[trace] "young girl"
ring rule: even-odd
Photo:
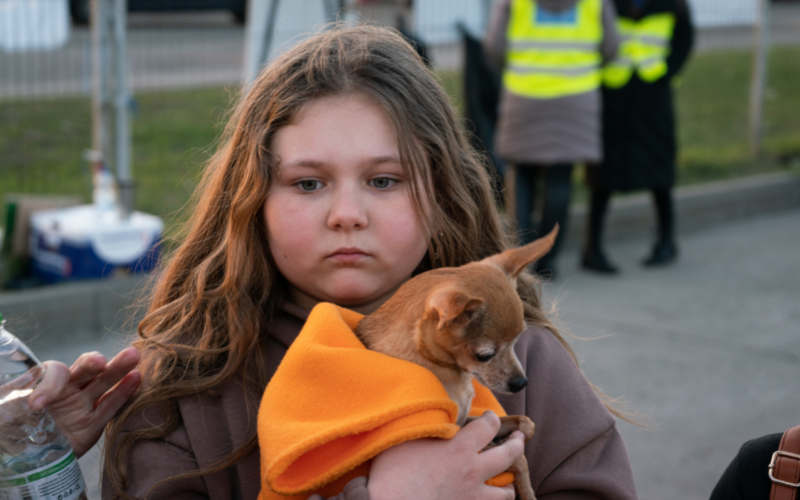
[[[410,276],[434,267],[457,266],[500,252],[507,247],[487,174],[466,139],[446,94],[413,50],[395,31],[374,27],[336,27],[305,40],[265,68],[232,115],[219,150],[210,161],[184,238],[157,281],[148,314],[138,327],[143,386],[107,428],[103,484],[103,498],[256,498],[260,487],[256,416],[263,390],[315,304],[325,300],[367,314],[378,308]],[[585,498],[632,499],[636,496],[626,452],[613,418],[576,366],[573,354],[541,310],[535,280],[527,273],[518,282],[529,326],[515,348],[531,382],[517,395],[497,397],[509,414],[527,414],[537,425],[536,437],[524,447],[538,498]],[[489,413],[461,430],[453,440],[416,440],[393,447],[374,459],[369,478],[354,479],[339,497],[349,499],[427,499],[514,498],[513,487],[489,487],[484,481],[504,470],[524,452],[519,436],[488,452],[479,453],[498,429],[497,417]]]

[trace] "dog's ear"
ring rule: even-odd
[[[557,223],[553,230],[547,235],[534,241],[527,245],[505,251],[501,253],[485,259],[483,262],[493,265],[499,268],[512,278],[516,278],[525,267],[541,258],[549,252],[553,245],[559,230],[559,226]]]
[[[483,303],[484,299],[472,297],[457,289],[445,289],[443,290],[434,292],[429,299],[426,309],[426,315],[437,324],[436,329],[441,330],[447,326],[454,325],[466,325]]]

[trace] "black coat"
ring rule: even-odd
[[[737,455],[728,466],[712,492],[710,500],[769,500],[772,484],[768,474],[768,467],[773,453],[779,449],[783,433],[775,433],[746,442],[741,448]]]
[[[495,170],[491,174],[499,187],[502,183],[504,172],[504,163],[494,152],[494,139],[496,126],[498,118],[498,107],[500,98],[501,80],[501,74],[491,66],[484,55],[480,40],[473,37],[463,26],[459,26],[464,41],[464,101],[466,126],[470,133],[470,141],[477,150],[486,153]]]
[[[645,0],[642,10],[636,7],[634,0],[614,0],[618,15],[636,20],[656,13],[671,12],[676,15],[676,22],[667,62],[668,70],[666,75],[652,83],[644,83],[635,72],[627,84],[619,89],[603,88],[603,137],[604,161],[598,177],[600,187],[612,190],[659,189],[672,187],[675,179],[676,141],[675,120],[671,82],[687,60],[693,44],[694,30],[685,0]]]

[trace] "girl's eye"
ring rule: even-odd
[[[308,179],[309,180],[304,180],[300,181],[296,184],[302,191],[307,192],[312,192],[320,188],[322,184],[320,181]]]
[[[483,354],[481,353],[476,353],[475,356],[476,360],[482,363],[484,362],[488,362],[490,360],[494,357],[495,353],[487,353]]]
[[[397,180],[387,177],[379,177],[370,181],[373,186],[379,189],[387,189],[393,186],[397,183]]]

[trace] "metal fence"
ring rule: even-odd
[[[130,86],[133,91],[238,84],[243,78],[246,29],[230,11],[188,12],[132,13],[128,19],[128,47]],[[66,0],[0,0],[0,99],[39,98],[91,93],[91,38],[88,26],[71,26]],[[482,36],[493,0],[417,0],[410,9],[405,1],[357,1],[346,2],[344,18],[363,19],[394,26],[402,16],[409,27],[440,56],[433,63],[451,71],[461,65],[459,23],[478,36]],[[759,19],[759,0],[689,0],[699,34],[697,51],[751,49],[754,43],[754,29]],[[272,49],[276,52],[327,20],[333,2],[322,0],[281,1],[276,13],[278,20],[273,36]],[[769,39],[772,46],[800,44],[800,6],[798,2],[779,2],[770,9]]]
[[[265,31],[251,32],[229,11],[187,12],[165,13],[128,13],[127,25],[128,89],[136,97],[155,92],[207,87],[239,87],[247,73],[254,46],[264,47]],[[71,24],[67,0],[0,0],[0,122],[15,119],[3,116],[13,102],[15,113],[20,113],[20,102],[41,103],[90,96],[92,91],[92,36],[89,28]],[[461,38],[457,27],[460,23],[479,38],[483,33],[494,0],[349,0],[345,1],[325,0],[251,0],[249,9],[254,5],[275,15],[275,21],[267,47],[271,54],[277,54],[330,19],[362,19],[395,26],[400,20],[428,45],[436,70],[457,76],[463,64]],[[695,58],[704,62],[707,54],[737,54],[739,71],[746,71],[747,89],[734,95],[738,105],[747,109],[755,65],[752,60],[758,38],[756,28],[764,25],[767,43],[773,49],[770,61],[787,70],[800,63],[785,59],[800,56],[793,48],[800,47],[800,1],[785,1],[767,4],[768,23],[760,25],[762,0],[689,0],[698,30]],[[797,109],[797,95],[776,90],[771,86],[771,69],[765,73],[764,98],[755,98],[772,108]],[[796,122],[784,117],[777,122],[768,117],[757,130],[767,136],[796,126]],[[681,92],[691,94],[693,79],[687,78]],[[0,148],[24,147],[18,143],[0,142]],[[15,166],[0,162],[0,184],[5,170]],[[248,37],[261,37],[247,46]],[[795,148],[793,139],[783,148]],[[19,127],[31,126],[20,119]],[[748,141],[746,134],[736,142]],[[86,136],[86,148],[93,142]],[[7,191],[0,185],[0,195]]]

